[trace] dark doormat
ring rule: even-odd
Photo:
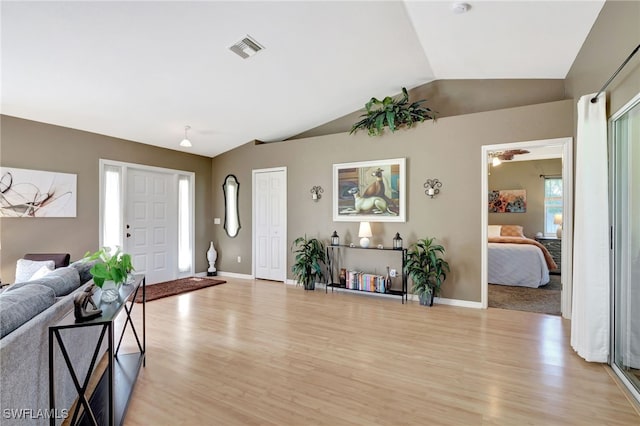
[[[207,277],[189,277],[146,286],[146,300],[150,301],[184,293],[208,287],[226,283],[226,281]],[[142,290],[140,289],[135,300],[136,303],[142,303]]]

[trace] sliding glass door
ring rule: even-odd
[[[613,307],[612,357],[611,362],[614,369],[636,397],[640,399],[640,94],[612,118],[610,130],[612,138],[610,154],[612,177],[612,189],[613,199],[612,208],[613,232],[613,295],[612,299]]]

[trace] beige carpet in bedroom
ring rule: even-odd
[[[561,315],[561,275],[550,275],[550,282],[544,287],[534,288],[489,284],[488,299],[488,307],[534,312],[556,315]]]

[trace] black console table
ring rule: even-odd
[[[346,288],[346,285],[334,281],[334,268],[339,272],[340,268],[338,252],[342,249],[349,249],[373,251],[395,252],[401,255],[402,264],[402,268],[399,272],[401,278],[402,286],[401,290],[393,290],[389,289],[383,293],[398,296],[400,296],[403,304],[408,300],[407,277],[404,271],[405,267],[407,253],[407,249],[395,249],[386,247],[380,248],[371,247],[367,248],[363,248],[358,246],[344,245],[327,245],[327,254],[329,274],[329,283],[326,284],[325,293],[330,286],[333,292],[334,288],[338,288],[349,291],[372,294],[384,294],[374,292]]]
[[[102,315],[89,321],[77,322],[73,310],[54,326],[49,327],[49,397],[51,410],[55,410],[54,344],[56,341],[72,379],[78,395],[75,409],[72,415],[70,425],[123,425],[125,413],[140,369],[146,363],[146,326],[145,322],[146,296],[146,284],[144,275],[136,275],[134,284],[120,286],[120,296],[118,301],[108,304],[100,303],[101,290],[97,290],[93,297],[95,302],[102,311]],[[68,355],[60,330],[81,328],[83,327],[100,327],[100,336],[93,352],[90,365],[86,376],[81,383]],[[90,398],[87,398],[87,389],[90,379],[94,373],[100,350],[106,334],[107,338],[107,367],[100,377],[97,385]],[[138,335],[131,315],[138,293],[142,290],[142,337]],[[127,328],[131,331],[137,344],[138,352],[123,354],[118,353]],[[123,311],[125,315],[124,322],[114,349],[116,328],[114,322]],[[55,426],[55,419],[51,418],[50,425]],[[85,409],[80,415],[80,407]]]

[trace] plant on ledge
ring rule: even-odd
[[[425,238],[420,240],[411,246],[407,253],[407,258],[405,266],[405,272],[413,281],[412,293],[418,296],[422,305],[432,306],[434,294],[439,296],[441,285],[446,279],[446,273],[450,272],[449,264],[441,256],[446,252],[442,245],[434,244],[435,238]]]
[[[295,254],[295,261],[291,269],[294,277],[299,284],[303,284],[305,290],[314,290],[316,278],[323,278],[323,273],[321,263],[326,262],[326,255],[323,243],[317,239],[313,238],[307,239],[306,236],[297,238],[293,243],[291,249]]]
[[[388,96],[381,101],[374,97],[370,101],[365,104],[366,113],[362,115],[363,119],[353,125],[350,134],[366,129],[369,136],[377,136],[383,133],[384,127],[388,127],[392,132],[401,127],[411,127],[417,122],[422,122],[428,119],[435,119],[435,114],[431,109],[420,105],[426,100],[422,100],[410,103],[407,89],[403,87],[401,99],[394,99]]]

